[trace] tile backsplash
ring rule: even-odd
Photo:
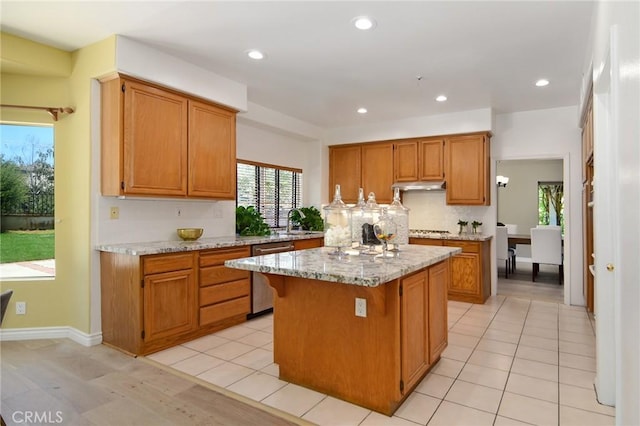
[[[456,234],[459,228],[457,223],[460,219],[468,221],[469,225],[475,220],[486,224],[489,206],[451,206],[446,204],[446,192],[440,191],[436,192],[422,191],[408,191],[403,193],[403,205],[410,209],[409,216],[409,225],[410,229],[427,229],[446,230]]]

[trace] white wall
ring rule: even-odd
[[[303,206],[313,205],[320,208],[318,179],[320,171],[318,157],[316,153],[320,143],[316,141],[305,140],[283,132],[278,132],[251,121],[240,119],[236,127],[237,150],[236,154],[238,159],[248,160],[270,164],[303,169]]]
[[[584,306],[582,263],[582,175],[581,132],[578,125],[577,106],[531,111],[508,114],[496,114],[494,136],[492,140],[492,161],[522,159],[562,159],[565,188],[565,266],[565,300],[567,304]],[[493,282],[497,282],[497,270],[492,270],[494,277]],[[497,190],[493,184],[493,191]]]
[[[640,14],[640,2],[598,2],[591,30],[591,52],[586,59],[585,73],[593,63],[594,97],[594,128],[595,189],[594,228],[596,263],[596,343],[597,375],[596,388],[599,400],[606,403],[614,402],[616,407],[616,425],[640,425],[640,310],[640,287],[638,283],[640,268],[638,257],[640,250],[640,127]],[[603,66],[609,63],[609,73],[601,73]],[[609,262],[613,267],[610,272],[606,267]],[[595,217],[600,212],[600,219]]]

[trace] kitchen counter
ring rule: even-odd
[[[96,250],[104,252],[132,255],[146,255],[167,253],[184,252],[209,249],[236,247],[283,241],[290,241],[320,238],[324,238],[324,233],[320,232],[315,232],[307,234],[282,234],[266,236],[235,236],[225,237],[203,238],[193,241],[185,241],[179,240],[115,244],[108,244],[97,246]]]
[[[442,261],[462,251],[460,248],[411,245],[401,246],[401,251],[395,256],[382,258],[381,254],[376,256],[360,255],[354,250],[347,250],[350,255],[339,258],[329,254],[335,249],[327,247],[292,252],[288,252],[226,261],[225,266],[233,268],[272,274],[312,279],[338,283],[372,287],[380,285]]]
[[[262,272],[274,290],[274,362],[278,364],[280,379],[309,388],[390,416],[411,393],[426,374],[440,360],[440,355],[447,345],[447,291],[450,279],[450,257],[462,250],[457,247],[407,245],[402,247],[397,257],[373,257],[351,255],[340,258],[328,255],[333,250],[327,247],[225,261],[225,267]]]
[[[468,233],[464,234],[452,233],[426,232],[409,232],[409,237],[412,238],[437,239],[444,240],[453,240],[476,241],[487,241],[493,238],[491,235],[483,234],[478,234]]]

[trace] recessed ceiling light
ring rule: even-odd
[[[444,95],[440,95],[435,98],[437,102],[443,102],[447,100],[447,97]]]
[[[361,114],[366,114],[368,112],[366,108],[362,107],[357,109],[357,112]]]
[[[545,79],[539,79],[535,84],[536,86],[541,87],[547,86],[549,83],[549,81]]]
[[[360,30],[367,30],[372,29],[375,27],[376,23],[374,19],[365,16],[361,16],[353,19],[352,21],[355,27]]]
[[[247,56],[248,54],[249,58],[256,60],[260,60],[264,58],[265,56],[261,51],[257,50],[253,49],[255,50],[251,50],[247,51]]]

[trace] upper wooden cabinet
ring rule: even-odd
[[[337,183],[341,186],[341,190],[342,200],[346,203],[357,203],[358,191],[361,186],[361,147],[358,145],[349,145],[347,146],[335,146],[329,147],[330,158],[329,179],[329,202],[333,199],[334,190]]]
[[[394,143],[394,182],[400,182],[427,181],[444,180],[444,139],[440,138],[430,138],[417,140],[401,141]]]
[[[490,205],[490,135],[486,133],[454,136],[445,138],[445,162],[446,198],[447,204],[460,205]]]
[[[235,195],[235,112],[158,86],[122,76],[102,81],[101,96],[102,109],[101,144],[101,191],[104,196],[154,196],[234,199]]]
[[[336,183],[341,186],[342,200],[346,203],[357,203],[359,188],[364,188],[365,196],[370,192],[374,192],[379,203],[390,203],[394,197],[391,188],[393,181],[393,143],[370,143],[357,145],[335,146],[329,147],[330,153],[329,201],[333,198],[333,193]]]

